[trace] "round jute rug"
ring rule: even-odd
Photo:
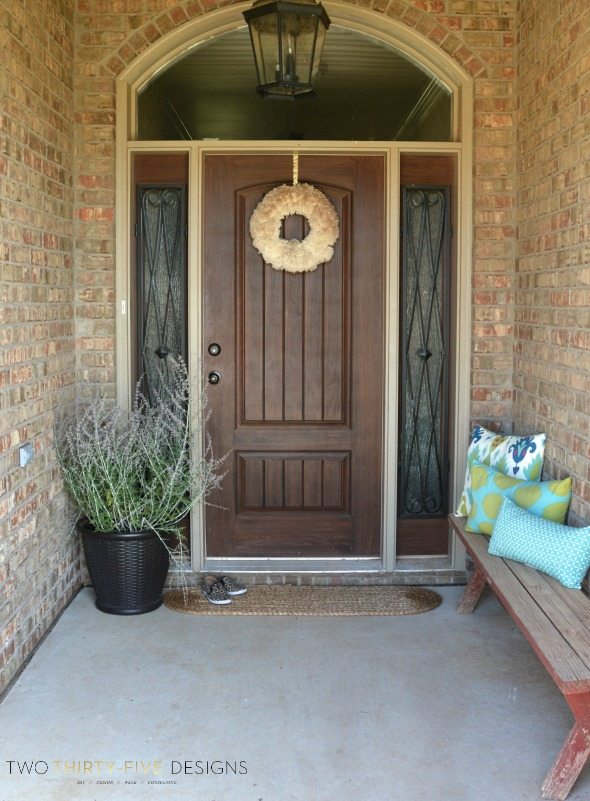
[[[164,597],[164,605],[172,610],[197,615],[285,615],[308,616],[331,616],[414,615],[434,609],[442,602],[441,596],[431,590],[420,587],[390,586],[358,587],[354,586],[322,587],[275,586],[255,585],[250,587],[245,595],[233,597],[231,605],[216,606],[208,602],[199,588],[170,590]]]

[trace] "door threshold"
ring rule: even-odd
[[[295,574],[308,573],[367,573],[384,572],[382,558],[292,558],[207,558],[203,564],[203,571],[212,573],[223,572],[254,573],[291,573]]]
[[[225,573],[240,574],[248,583],[257,584],[353,584],[398,584],[441,585],[466,583],[466,571],[454,569],[448,557],[415,557],[399,559],[393,571],[387,571],[380,557],[376,558],[291,559],[271,558],[264,559],[256,558],[239,559],[229,558],[211,558],[204,560],[202,572],[214,574]]]
[[[395,570],[407,572],[405,571],[440,570],[449,570],[453,569],[451,560],[449,556],[445,555],[421,556],[412,555],[397,557],[395,566]]]

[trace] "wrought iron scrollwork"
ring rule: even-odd
[[[402,379],[401,398],[399,516],[415,517],[446,514],[447,510],[447,459],[446,426],[448,369],[447,340],[448,334],[449,230],[448,193],[444,188],[404,187],[403,194],[404,215],[402,261]]]
[[[149,398],[156,383],[165,372],[166,359],[172,353],[186,358],[186,300],[185,187],[151,187],[138,188],[138,286],[139,300],[139,372],[144,375],[144,390]]]

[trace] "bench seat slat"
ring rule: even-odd
[[[560,592],[561,589],[575,597],[578,593],[562,586],[554,579],[537,571],[531,572],[531,569],[523,565],[509,560],[505,560],[507,565],[522,582],[524,586],[532,592],[542,608],[544,612],[584,663],[590,669],[590,617],[588,604],[586,604],[586,620],[582,622],[572,610]]]
[[[569,608],[582,627],[586,629],[590,628],[590,608],[589,610],[590,599],[584,591],[578,592],[574,592],[564,587],[558,582],[551,580],[555,591]]]
[[[510,606],[513,617],[560,688],[566,691],[569,685],[579,685],[584,681],[590,688],[590,671],[563,637],[543,611],[514,575],[493,566],[485,565],[496,594]]]
[[[452,517],[451,522],[476,563],[480,563],[488,576],[491,585],[501,601],[506,605],[525,636],[560,689],[566,693],[586,691],[590,690],[590,667],[576,652],[563,636],[531,593],[523,585],[521,578],[514,573],[503,559],[488,555],[488,539],[482,535],[465,532],[465,520]],[[520,569],[521,575],[529,573],[530,587],[534,585],[533,575],[538,572],[521,564]]]

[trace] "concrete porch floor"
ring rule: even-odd
[[[0,706],[0,800],[6,801],[281,801],[528,801],[540,799],[540,785],[573,722],[566,704],[516,627],[489,593],[471,617],[454,613],[462,587],[438,587],[444,604],[433,612],[411,617],[326,618],[196,617],[160,609],[148,615],[128,618],[105,615],[94,609],[91,589],[78,594]],[[571,801],[590,798],[590,769],[588,765],[570,796]],[[223,772],[207,774],[207,761]]]

